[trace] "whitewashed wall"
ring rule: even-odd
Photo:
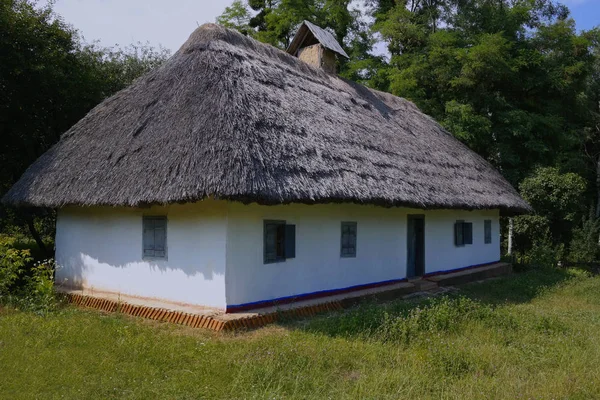
[[[57,221],[56,260],[61,267],[57,272],[57,282],[89,289],[220,308],[290,296],[405,278],[407,253],[406,234],[406,214],[425,214],[425,273],[449,270],[496,261],[500,258],[498,211],[457,211],[449,210],[427,211],[346,204],[261,206],[207,200],[200,203],[143,209],[111,208],[69,208],[60,210]],[[263,264],[263,223],[265,219],[283,220],[296,225],[296,257],[279,263]],[[167,234],[168,260],[142,260],[142,215],[168,215]],[[357,258],[340,258],[340,221],[357,221]],[[473,245],[454,247],[454,222],[459,219],[473,223]],[[492,244],[484,244],[484,219],[492,219]]]
[[[354,205],[350,204],[261,206],[230,203],[228,212],[226,285],[228,306],[243,304],[289,296],[405,278],[407,253],[406,232],[406,214],[425,214],[425,273],[449,270],[496,261],[500,258],[498,211],[458,211],[450,210],[428,211]],[[283,220],[296,226],[296,257],[279,263],[263,264],[263,223],[264,219]],[[340,258],[340,225],[341,221],[354,221],[358,222],[357,258]],[[454,222],[459,219],[473,223],[473,244],[462,247],[454,247]],[[492,219],[492,244],[484,244],[484,219]]]
[[[426,273],[445,271],[481,264],[498,261],[500,257],[500,237],[499,214],[498,210],[475,211],[435,210],[425,212],[425,269]],[[454,224],[458,219],[473,223],[473,244],[460,247],[454,246]],[[484,222],[487,218],[492,221],[492,243],[484,244]]]
[[[205,201],[200,203],[143,209],[109,208],[68,208],[60,210],[57,221],[56,246],[56,260],[60,267],[57,272],[57,282],[86,289],[168,300],[175,302],[204,305],[210,307],[225,308],[226,203]],[[142,215],[167,215],[167,260],[142,260]]]

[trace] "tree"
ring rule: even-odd
[[[572,173],[562,173],[555,167],[543,167],[535,170],[533,174],[523,180],[519,187],[521,195],[536,211],[530,215],[520,216],[515,219],[515,232],[521,250],[527,250],[537,241],[546,240],[555,245],[571,243],[573,229],[578,227],[586,215],[586,210],[584,198],[586,190],[586,181],[579,175]]]
[[[581,153],[587,105],[582,102],[594,58],[589,49],[590,40],[577,32],[566,7],[544,0],[514,2],[503,0],[496,1],[478,0],[466,2],[460,0],[432,1],[412,0],[392,4],[388,1],[371,2],[376,21],[375,28],[383,37],[392,56],[388,71],[391,92],[414,101],[471,148],[497,166],[515,186],[539,165],[555,165],[581,173],[585,168],[582,158],[575,155]]]
[[[248,5],[241,0],[234,0],[230,6],[226,7],[224,11],[216,20],[217,23],[228,28],[237,30],[247,36],[249,35],[253,35],[254,31],[250,25],[250,22],[252,17]]]

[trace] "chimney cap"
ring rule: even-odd
[[[324,29],[310,22],[305,20],[300,27],[287,50],[288,53],[295,56],[300,48],[304,47],[303,45],[309,38],[315,40],[324,47],[346,58],[350,58],[332,34]]]

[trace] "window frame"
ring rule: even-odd
[[[340,231],[340,258],[357,258],[357,238],[358,234],[357,227],[357,221],[342,221],[340,225],[341,230]],[[344,253],[344,228],[346,227],[353,228],[354,246],[350,247],[351,246],[346,246],[346,248],[353,248],[353,253]]]
[[[158,261],[162,260],[164,261],[168,260],[168,220],[167,216],[161,215],[142,215],[142,260],[153,260]],[[145,255],[146,245],[145,238],[146,222],[150,220],[155,221],[157,220],[164,221],[164,256],[155,256],[157,255],[149,256]]]
[[[457,247],[463,247],[465,246],[464,239],[464,221],[462,220],[456,220],[453,226],[454,228],[454,245]],[[460,236],[460,241],[459,239]]]
[[[454,224],[454,243],[455,247],[463,247],[467,245],[473,245],[473,223],[462,220],[457,220]],[[467,228],[470,229],[470,233],[471,234],[467,235]],[[461,242],[459,242],[458,238],[460,233]],[[468,238],[470,238],[470,242],[465,241]]]
[[[264,264],[268,264],[284,262],[286,260],[285,251],[286,239],[285,241],[286,220],[263,220],[263,260]],[[276,235],[275,242],[275,258],[268,258],[267,255],[268,254],[267,247],[267,230],[269,225],[273,225],[277,226],[277,229],[283,229],[283,234],[280,240],[280,243],[282,247],[282,255],[277,254],[278,249],[277,248],[279,240]],[[277,230],[276,234],[277,236],[278,232]]]
[[[491,219],[488,219],[484,220],[484,244],[490,244],[493,242],[492,237],[492,221]]]

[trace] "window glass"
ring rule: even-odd
[[[341,227],[341,257],[356,257],[357,231],[357,222],[342,222]]]
[[[285,240],[286,226],[285,221],[264,221],[264,262],[269,263],[281,261],[285,260],[285,247],[286,243]]]
[[[472,223],[458,220],[454,225],[455,243],[456,246],[463,246],[467,244],[473,244],[472,231]]]
[[[492,243],[492,221],[490,220],[485,220],[484,223],[484,244],[488,244]]]

